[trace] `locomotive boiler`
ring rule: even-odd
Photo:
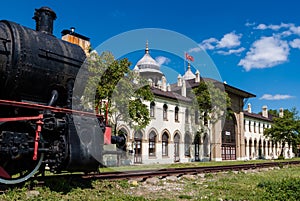
[[[99,122],[102,117],[93,113],[80,111],[72,109],[72,94],[76,76],[86,57],[81,47],[59,39],[53,35],[53,23],[56,18],[55,12],[46,6],[35,10],[33,18],[36,22],[36,31],[16,23],[5,20],[0,21],[0,183],[9,184],[14,184],[26,181],[39,170],[44,170],[46,165],[55,173],[63,171],[71,171],[92,172],[97,171],[102,161],[104,138],[104,132],[110,131]],[[124,143],[124,137],[118,140]]]

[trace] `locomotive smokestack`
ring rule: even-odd
[[[33,18],[36,22],[36,31],[38,31],[50,34],[52,35],[53,33],[53,25],[55,18],[56,20],[56,15],[54,11],[48,7],[42,7],[39,9],[35,9],[34,17]]]

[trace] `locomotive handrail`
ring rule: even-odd
[[[22,102],[17,101],[7,100],[0,99],[0,105],[9,106],[19,107],[26,108],[35,109],[46,110],[50,110],[54,112],[61,113],[75,114],[84,116],[95,117],[101,117],[102,115],[97,114],[89,112],[82,111],[69,109],[67,108],[61,108],[49,106],[32,103]]]
[[[22,121],[27,121],[36,120],[43,119],[43,116],[42,119],[40,115],[38,116],[33,116],[27,117],[29,116],[23,117],[12,117],[4,118],[0,118],[0,122],[7,122]]]
[[[7,51],[0,50],[0,54],[7,55],[7,56],[11,54],[9,53],[11,52]]]

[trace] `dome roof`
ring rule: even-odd
[[[138,69],[145,69],[149,68],[150,69],[154,69],[159,70],[160,68],[159,64],[151,57],[149,53],[145,53],[145,55],[138,61],[136,65],[140,68]]]
[[[160,69],[160,65],[151,57],[149,53],[148,42],[146,44],[145,55],[137,62],[136,66],[140,69],[154,69],[159,71]]]
[[[195,79],[196,77],[195,73],[194,75],[193,72],[191,70],[190,64],[188,64],[188,68],[184,75],[183,74],[183,79],[186,80]]]
[[[151,57],[149,53],[148,42],[147,42],[144,56],[138,61],[134,68],[135,71],[139,72],[139,75],[144,78],[147,79],[151,78],[155,84],[156,84],[158,80],[161,80],[163,75],[164,75],[160,70],[160,65]]]

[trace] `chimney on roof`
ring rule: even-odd
[[[279,116],[281,119],[284,115],[284,113],[283,108],[280,108],[279,111]]]
[[[248,103],[247,111],[248,113],[252,113],[251,105],[252,104]]]
[[[266,118],[268,118],[268,109],[266,105],[262,107],[262,116]]]
[[[162,76],[162,91],[167,91],[167,82],[165,76]]]
[[[167,85],[167,91],[171,91],[171,87],[169,83]]]
[[[198,83],[200,82],[200,72],[197,70],[195,74],[196,75],[195,82]]]
[[[182,86],[182,76],[179,74],[177,78],[177,86]]]

